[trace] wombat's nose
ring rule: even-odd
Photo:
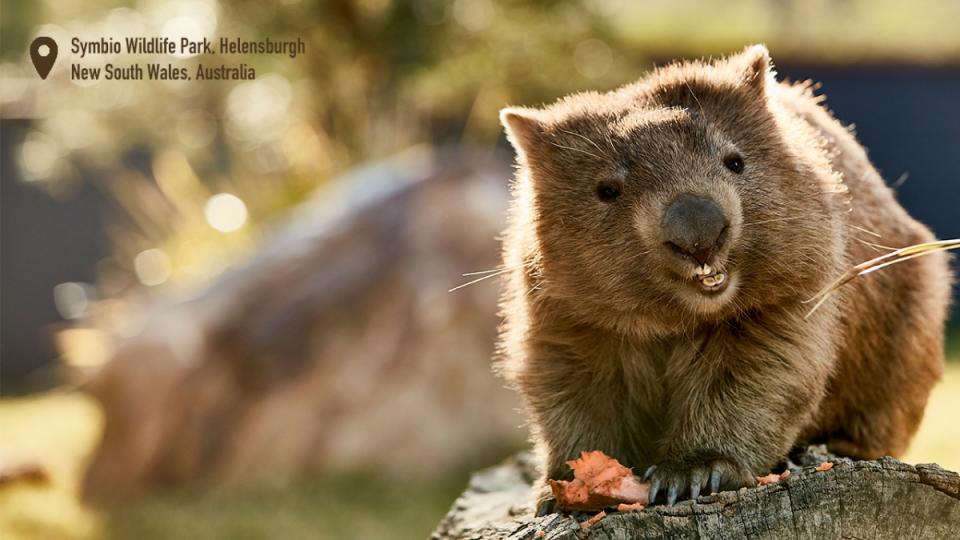
[[[699,263],[706,264],[710,259],[722,246],[726,238],[727,222],[722,208],[710,198],[686,193],[681,195],[668,205],[664,211],[661,225],[664,242],[671,249],[679,253],[693,257]]]

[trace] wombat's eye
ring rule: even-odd
[[[744,164],[742,156],[738,154],[730,154],[724,158],[724,165],[731,171],[738,174],[742,173],[744,169]]]
[[[621,194],[622,187],[620,183],[615,181],[606,181],[606,180],[598,183],[596,190],[597,196],[601,201],[608,203],[615,201]]]

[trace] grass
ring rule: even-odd
[[[17,454],[33,456],[44,464],[51,476],[49,484],[0,487],[0,538],[7,540],[30,539],[91,540],[105,538],[139,539],[194,538],[212,539],[307,538],[424,538],[436,524],[465,484],[465,473],[452,473],[448,477],[407,482],[388,481],[371,474],[327,475],[303,478],[286,487],[247,488],[219,495],[186,490],[167,492],[131,500],[110,508],[93,509],[80,503],[75,495],[85,458],[95,443],[100,421],[97,409],[87,398],[75,393],[53,393],[32,397],[0,401],[0,458],[9,459]],[[924,421],[905,460],[912,463],[937,462],[949,469],[960,470],[960,432],[956,428],[956,411],[960,409],[960,362],[948,363],[944,381],[934,389]]]
[[[922,424],[903,460],[909,463],[927,463],[934,462],[950,470],[960,471],[960,430],[957,423],[956,411],[960,411],[960,361],[960,356],[951,356],[954,361],[947,364],[944,379],[934,390],[930,398]]]
[[[903,247],[856,265],[850,269],[843,275],[807,302],[817,301],[804,318],[807,318],[823,304],[830,296],[834,292],[857,277],[866,275],[890,266],[935,253],[949,250],[960,249],[960,239],[952,239],[948,240],[939,240]]]
[[[220,495],[185,492],[172,492],[143,499],[108,513],[105,522],[105,536],[113,538],[166,538],[245,539],[278,538],[288,539],[311,538],[426,538],[466,483],[464,478],[409,482],[386,482],[371,475],[309,477],[286,487],[249,489]]]
[[[105,538],[165,539],[170,538],[237,539],[283,538],[287,539],[394,538],[426,538],[466,484],[467,471],[455,472],[445,477],[412,481],[386,480],[367,473],[305,477],[288,486],[249,488],[218,494],[178,489],[131,500],[108,508],[90,508],[77,499],[77,490],[86,457],[94,445],[100,424],[99,412],[89,398],[71,392],[0,401],[0,461],[26,455],[40,460],[49,472],[50,482],[45,485],[15,485],[0,488],[0,537],[5,540],[34,539],[91,540]]]
[[[91,401],[75,393],[54,393],[36,397],[0,400],[0,460],[37,459],[49,473],[49,482],[45,485],[32,485],[0,487],[0,538],[12,540],[21,539],[82,539],[99,537],[101,517],[81,505],[75,495],[86,457],[95,444],[100,422],[98,410]]]

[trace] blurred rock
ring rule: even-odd
[[[489,369],[498,322],[496,314],[497,278],[449,293],[448,289],[469,280],[462,273],[493,269],[499,264],[498,234],[503,225],[510,162],[503,156],[418,148],[376,165],[362,168],[323,187],[247,264],[226,274],[192,299],[158,308],[141,335],[118,345],[114,356],[88,386],[104,408],[105,430],[85,478],[84,493],[93,498],[120,496],[154,485],[197,481],[217,485],[266,479],[284,479],[303,471],[365,468],[391,474],[412,475],[446,470],[490,448],[519,443],[523,436],[516,400]]]

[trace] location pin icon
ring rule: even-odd
[[[32,41],[30,48],[30,57],[35,68],[42,80],[46,78],[53,66],[57,57],[58,49],[56,42],[51,37],[41,36]]]

